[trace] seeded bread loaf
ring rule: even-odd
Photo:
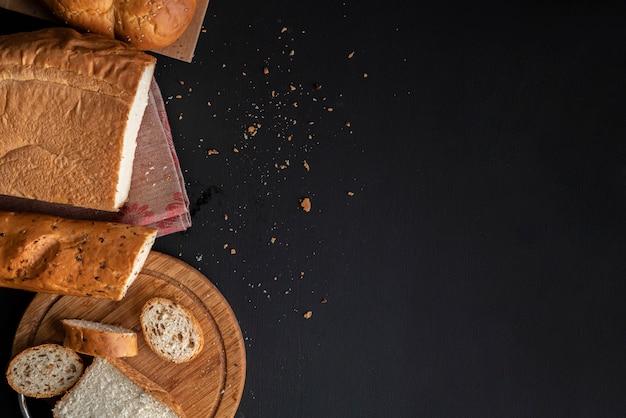
[[[196,8],[196,0],[55,0],[39,0],[51,13],[74,28],[116,38],[130,43],[140,49],[147,50],[157,49],[170,45],[184,33],[193,18]]]
[[[127,357],[132,357],[138,355],[137,338],[137,334],[132,330],[119,326],[95,321],[91,321],[80,319],[61,319],[64,330],[64,346],[82,354],[112,358]]]
[[[112,222],[76,220],[32,213],[0,212],[0,286],[38,292],[121,300],[143,266],[156,237],[157,230],[153,228]]]
[[[54,418],[112,417],[119,418],[175,418],[184,417],[184,413],[181,407],[169,393],[152,381],[123,361],[118,359],[107,359],[100,357],[96,357],[75,386],[62,398],[56,404],[53,410]]]
[[[204,338],[200,324],[191,311],[172,300],[160,297],[153,297],[144,304],[141,312],[140,321],[144,337],[149,347],[160,357],[174,363],[181,363],[189,361],[196,357],[203,348]]]
[[[138,131],[148,102],[148,96],[156,59],[126,43],[94,34],[82,34],[70,28],[52,28],[0,36],[0,135],[0,194],[41,201],[112,212],[118,211],[128,198]]]
[[[26,396],[37,398],[49,398],[63,394],[77,382],[83,371],[83,362],[79,355],[72,350],[56,344],[43,344],[38,346],[28,348],[15,356],[11,361],[6,372],[7,381],[14,390]]]

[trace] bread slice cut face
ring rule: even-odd
[[[174,418],[183,417],[184,413],[179,405],[170,394],[155,383],[124,362],[118,359],[108,359],[101,357],[95,357],[92,363],[85,371],[78,383],[60,400],[56,404],[53,410],[53,417],[60,418],[108,417],[123,418]]]

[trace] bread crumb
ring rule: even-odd
[[[236,253],[236,249],[235,248],[231,248],[230,250],[230,254],[233,255],[237,254]]]
[[[235,147],[233,148],[233,152],[238,153],[239,151],[239,149]]]
[[[349,59],[353,58],[353,57],[355,53],[354,51],[353,51],[349,53],[348,56]]]
[[[320,302],[323,304],[327,303],[329,301],[325,298],[322,298]]]
[[[272,237],[270,240],[270,243],[273,244],[276,242],[276,237]]]
[[[355,195],[356,194],[352,191],[349,191],[348,190],[347,195],[351,197]]]
[[[282,27],[281,32],[282,33],[286,32],[288,29],[287,27]]]
[[[309,319],[311,318],[313,313],[309,310],[310,311],[305,312],[303,316],[305,319]]]
[[[351,126],[351,122],[350,121],[346,121],[345,124],[346,127],[350,127]]]
[[[307,161],[305,159],[303,162],[303,167],[307,170],[305,171],[310,171],[310,167]]]
[[[300,204],[301,208],[306,212],[310,212],[311,208],[311,203],[310,198],[306,197],[301,199]]]
[[[207,155],[215,155],[219,154],[219,151],[215,149],[210,149],[207,151]]]
[[[263,70],[263,74],[267,75],[270,72],[268,67],[264,67]]]

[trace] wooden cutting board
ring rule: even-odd
[[[170,392],[179,402],[189,418],[199,417],[231,418],[235,415],[243,392],[246,365],[245,350],[242,334],[234,313],[223,296],[209,280],[195,269],[180,260],[158,252],[151,252],[141,273],[129,289],[123,300],[118,302],[100,299],[44,294],[37,294],[25,312],[19,324],[13,343],[13,356],[28,347],[48,342],[62,344],[64,333],[59,321],[64,318],[78,318],[120,325],[131,329],[139,334],[138,343],[139,355],[124,360]],[[174,364],[157,357],[146,344],[142,336],[139,316],[143,304],[154,295],[169,298],[190,309],[200,322],[204,332],[205,344],[199,356],[187,363]]]

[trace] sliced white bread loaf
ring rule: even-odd
[[[144,304],[140,317],[140,321],[144,337],[149,347],[160,357],[174,363],[183,363],[195,358],[203,348],[204,338],[201,325],[190,310],[167,298],[156,297],[150,299]]]
[[[16,355],[11,361],[6,372],[7,381],[14,390],[28,397],[41,398],[49,398],[63,394],[73,386],[79,379],[83,371],[83,362],[79,355],[72,350],[59,345],[50,343],[28,348]]]
[[[156,237],[157,229],[112,222],[76,220],[40,214],[9,212],[0,212],[0,286],[38,292],[121,300],[141,270]]]
[[[80,319],[61,319],[64,330],[64,346],[80,353],[92,356],[97,356],[113,358],[126,357],[132,357],[138,355],[137,338],[137,334],[133,331],[124,327],[100,322]]]
[[[171,418],[184,417],[184,411],[171,395],[155,383],[120,359],[107,359],[100,357],[95,357],[78,382],[65,396],[58,401],[53,409],[53,417],[58,418],[113,417],[118,418]]]
[[[116,213],[127,199],[129,192],[138,131],[148,102],[149,90],[157,58],[140,51],[124,42],[91,33],[83,34],[64,26],[0,36],[0,106],[3,116],[0,120],[0,194]]]

